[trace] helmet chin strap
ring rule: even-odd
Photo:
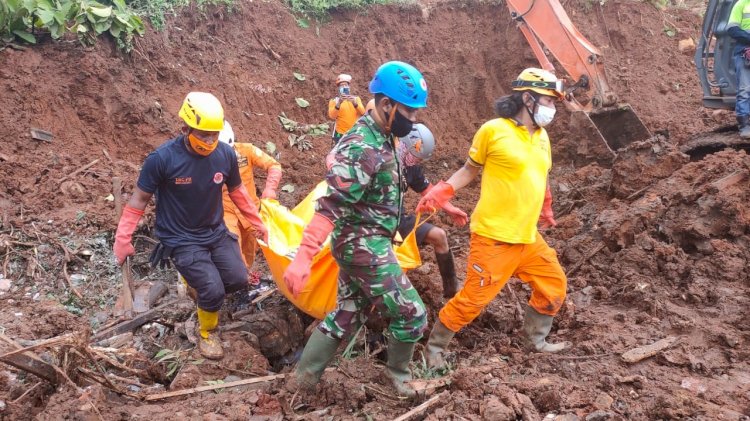
[[[387,135],[391,135],[391,130],[392,124],[395,118],[395,114],[397,111],[398,104],[394,104],[391,111],[388,116],[385,129]]]
[[[524,106],[529,114],[530,117],[533,123],[536,127],[540,127],[536,121],[534,117],[534,112],[529,106],[524,103]],[[529,94],[531,98],[534,103],[535,108],[539,106],[539,105],[536,99],[533,95]]]

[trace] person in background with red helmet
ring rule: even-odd
[[[358,118],[365,114],[365,109],[360,97],[351,94],[351,85],[352,77],[347,74],[339,74],[336,79],[335,83],[338,90],[338,95],[329,101],[328,111],[328,115],[335,123],[332,138],[334,146],[338,141],[347,131],[353,127]]]
[[[253,174],[253,168],[259,168],[266,171],[266,181],[260,199],[277,199],[277,191],[282,175],[282,167],[276,160],[251,143],[236,142],[235,134],[230,123],[225,120],[223,129],[219,134],[219,141],[231,145],[237,156],[237,163],[242,181],[255,205],[259,206],[260,202],[256,192],[255,178]],[[253,224],[248,221],[234,204],[226,189],[224,189],[223,199],[224,215],[224,221],[230,231],[239,237],[240,247],[245,264],[249,270],[254,262],[257,244]]]
[[[553,319],[562,306],[566,296],[567,279],[555,253],[538,231],[537,225],[540,221],[543,228],[555,226],[548,177],[552,164],[551,146],[545,127],[552,121],[556,110],[554,101],[562,97],[562,83],[550,71],[529,67],[521,72],[512,85],[513,93],[497,100],[495,107],[498,117],[483,124],[475,135],[465,165],[445,181],[438,182],[420,201],[416,211],[435,211],[452,198],[457,190],[466,186],[481,172],[481,191],[479,200],[471,217],[471,237],[465,285],[440,311],[427,343],[427,361],[431,368],[440,369],[447,367],[444,355],[448,344],[456,332],[474,320],[502,289],[511,276],[516,276],[529,285],[532,291],[524,319],[525,342],[528,350],[549,353],[561,352],[569,343],[547,343],[546,338],[551,331]]]
[[[228,231],[223,220],[222,189],[226,185],[229,196],[245,218],[252,224],[257,236],[267,241],[268,233],[259,216],[258,209],[242,182],[235,153],[229,145],[217,141],[224,124],[224,111],[218,99],[210,93],[192,92],[186,96],[179,113],[185,124],[184,133],[164,143],[146,157],[133,193],[123,212],[117,228],[113,250],[118,265],[122,265],[127,257],[135,254],[132,236],[151,196],[156,196],[156,216],[155,231],[159,242],[151,256],[151,264],[165,266],[171,261],[197,294],[197,309],[200,353],[207,359],[221,359],[223,354],[222,344],[215,331],[219,321],[219,311],[227,294],[247,288],[248,272],[243,262],[236,236]]]

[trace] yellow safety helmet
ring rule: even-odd
[[[512,81],[512,90],[517,91],[521,91],[530,90],[546,96],[551,96],[562,99],[564,95],[562,80],[558,79],[554,74],[547,70],[536,68],[527,68],[520,73],[516,80]]]
[[[202,92],[190,92],[187,95],[179,111],[179,115],[189,127],[200,130],[206,131],[217,132],[221,131],[224,125],[224,113],[223,108],[219,100],[213,94]]]
[[[352,76],[348,74],[339,74],[337,77],[335,82],[336,86],[344,82],[349,83],[351,83],[352,79]]]

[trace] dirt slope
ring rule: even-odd
[[[331,145],[327,137],[316,138],[311,153],[291,148],[277,118],[281,112],[302,123],[323,123],[334,74],[346,71],[354,76],[353,92],[364,95],[370,76],[379,63],[393,58],[411,61],[425,73],[430,90],[429,109],[420,116],[439,137],[439,149],[428,166],[432,179],[445,178],[463,163],[472,133],[492,115],[492,99],[507,92],[508,81],[535,60],[502,4],[447,2],[425,5],[380,6],[366,11],[335,14],[329,24],[304,30],[279,2],[241,2],[235,12],[187,10],[162,33],[151,33],[137,42],[136,53],[124,58],[104,41],[85,53],[76,42],[48,43],[24,51],[0,50],[0,138],[8,147],[0,153],[0,236],[39,248],[3,244],[3,274],[12,281],[11,291],[0,296],[3,310],[0,321],[6,335],[30,340],[45,338],[104,322],[118,286],[109,254],[113,219],[111,176],[121,176],[129,193],[144,155],[180,130],[176,112],[186,91],[203,89],[218,94],[240,139],[257,143],[276,142],[286,181],[295,185],[295,192],[281,194],[282,204],[294,205],[322,176],[322,158]],[[572,340],[577,348],[566,356],[527,355],[517,345],[520,326],[513,295],[504,292],[478,320],[456,337],[457,368],[449,388],[452,394],[431,411],[430,419],[541,419],[550,412],[589,419],[739,419],[750,412],[750,359],[745,347],[750,339],[748,259],[747,187],[750,160],[744,152],[726,151],[693,163],[675,147],[690,137],[727,123],[732,116],[701,109],[691,51],[678,52],[677,41],[698,35],[700,18],[686,9],[659,10],[645,3],[609,0],[601,8],[596,1],[564,4],[580,31],[604,51],[611,84],[624,102],[630,103],[657,138],[633,145],[609,168],[574,160],[578,133],[566,126],[564,111],[551,129],[556,160],[552,181],[559,227],[546,234],[569,274],[569,301],[556,323],[556,339]],[[342,362],[340,371],[325,374],[329,383],[300,407],[276,384],[145,404],[108,393],[92,391],[89,398],[106,419],[202,419],[239,419],[316,411],[314,417],[393,419],[411,406],[383,395],[377,360],[361,358]],[[0,398],[10,419],[96,419],[94,409],[67,387],[56,393],[41,387],[14,404],[30,384],[15,372],[0,372]],[[240,335],[226,334],[224,340],[240,350],[219,368],[186,364],[171,388],[188,387],[236,373],[268,370],[269,351]],[[94,252],[91,260],[72,259],[68,271],[89,274],[82,285],[84,300],[71,300],[64,291],[61,244]],[[429,251],[422,254],[429,266],[410,275],[434,315],[441,303],[437,271]],[[619,353],[671,335],[679,337],[677,344],[655,357],[633,365],[622,362]],[[464,272],[468,230],[450,227],[444,219],[457,253],[459,274]],[[287,320],[281,300],[273,302],[280,330],[298,329],[299,321]],[[470,210],[478,193],[476,184],[460,193],[456,204]],[[53,132],[52,143],[32,141],[27,133],[32,126]],[[522,302],[529,291],[517,281],[508,284]],[[294,98],[305,97],[312,105],[305,110],[296,106]],[[98,158],[89,170],[65,177]],[[154,272],[149,279],[172,278],[171,274]],[[294,80],[294,71],[307,75],[304,83]],[[664,27],[677,28],[677,36],[668,36]],[[147,275],[139,255],[138,274]],[[69,314],[80,306],[86,316]],[[301,337],[283,343],[298,346]]]

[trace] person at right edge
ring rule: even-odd
[[[511,276],[516,276],[531,286],[532,292],[525,314],[524,330],[528,338],[527,345],[530,351],[554,353],[569,347],[569,343],[549,343],[545,340],[551,330],[553,318],[562,306],[566,295],[567,280],[554,249],[550,248],[538,231],[537,224],[540,220],[543,228],[555,226],[548,175],[551,165],[551,146],[545,127],[552,121],[556,110],[554,100],[562,97],[562,83],[552,73],[541,69],[529,68],[522,71],[512,85],[513,94],[498,98],[494,106],[498,117],[483,124],[474,136],[466,164],[446,181],[439,182],[418,203],[417,212],[436,211],[482,171],[480,198],[471,217],[470,229],[471,233],[467,272],[464,286],[440,311],[427,343],[427,363],[434,369],[446,369],[445,350],[456,332],[473,321],[501,290]]]
[[[731,11],[728,22],[727,32],[736,42],[733,52],[737,82],[737,89],[735,111],[738,124],[740,137],[746,139],[750,139],[750,26],[750,0],[739,0],[734,5]]]
[[[317,202],[315,215],[303,232],[302,242],[294,259],[285,271],[284,280],[295,297],[303,290],[310,275],[311,261],[331,232],[332,254],[339,267],[337,306],[314,330],[306,344],[293,376],[286,385],[287,390],[313,390],[344,338],[353,334],[367,320],[367,313],[373,306],[384,318],[389,319],[386,377],[399,395],[414,397],[416,392],[406,383],[413,378],[409,368],[416,343],[422,338],[427,326],[426,308],[420,296],[400,267],[392,247],[392,240],[397,230],[405,185],[394,138],[409,135],[418,110],[426,107],[427,87],[422,74],[411,65],[396,60],[380,65],[368,87],[376,99],[375,109],[361,118],[339,141],[332,151],[331,166],[326,175],[328,190]]]

